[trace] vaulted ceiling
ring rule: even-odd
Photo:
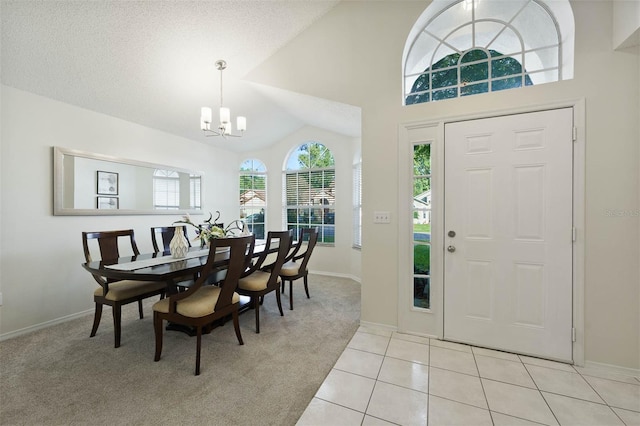
[[[333,8],[339,2],[319,0],[251,1],[240,0],[222,1],[46,1],[2,0],[0,12],[2,16],[1,77],[3,84],[187,138],[231,150],[244,151],[263,148],[305,125],[327,128],[353,137],[359,136],[359,111],[352,107],[280,89],[258,85],[243,79],[246,75]],[[200,107],[209,106],[217,110],[220,98],[219,73],[213,64],[218,59],[225,59],[229,66],[224,72],[224,102],[231,110],[232,116],[245,115],[249,128],[242,139],[204,138],[199,126]]]

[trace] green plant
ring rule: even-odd
[[[419,274],[428,275],[430,270],[430,244],[414,244],[414,274]]]

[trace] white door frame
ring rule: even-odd
[[[444,219],[444,205],[442,196],[444,188],[444,123],[525,113],[568,107],[573,108],[574,134],[573,166],[573,225],[576,230],[576,240],[573,247],[573,326],[575,330],[575,339],[573,343],[573,356],[574,364],[580,366],[584,365],[584,283],[585,223],[585,129],[586,119],[585,98],[563,101],[457,116],[438,117],[433,119],[399,124],[398,160],[399,180],[398,224],[399,228],[398,273],[398,331],[440,338],[444,337]],[[416,143],[431,143],[432,182],[431,180],[432,204],[431,255],[432,259],[431,284],[431,310],[423,311],[409,308],[412,298],[412,286],[408,285],[413,281],[413,271],[411,243],[412,239],[412,186],[413,182],[412,147]]]

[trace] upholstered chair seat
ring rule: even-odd
[[[266,289],[270,278],[272,273],[261,271],[256,271],[250,275],[239,280],[238,287],[243,290],[252,291],[261,291]],[[281,280],[278,276],[276,282],[279,284]]]
[[[221,287],[213,286],[201,286],[194,294],[188,298],[180,300],[176,302],[176,312],[181,315],[193,318],[199,318],[213,313],[221,291]],[[169,307],[170,299],[166,298],[156,302],[153,306],[154,312],[169,313]],[[240,297],[235,291],[232,296],[232,303],[239,303]]]
[[[290,261],[285,263],[282,267],[281,271],[280,276],[294,276],[298,274],[299,272],[300,265],[294,261]]]
[[[122,280],[117,282],[110,283],[108,286],[108,293],[104,296],[106,300],[115,301],[120,301],[138,296],[144,295],[150,292],[164,290],[167,284],[163,282]],[[104,289],[101,287],[95,289],[94,296],[103,296]]]

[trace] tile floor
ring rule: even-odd
[[[636,378],[534,358],[366,327],[360,327],[299,420],[298,426],[347,425],[497,425],[640,425],[640,381]]]

